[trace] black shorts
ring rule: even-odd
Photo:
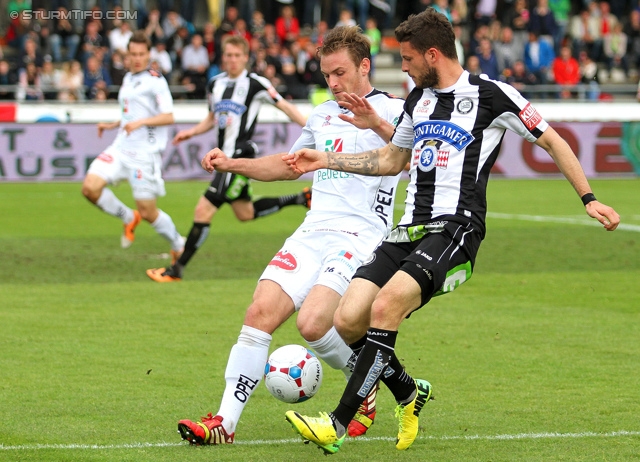
[[[218,209],[225,203],[230,203],[236,200],[252,200],[252,189],[250,181],[247,177],[231,173],[225,173],[216,171],[208,188],[205,192],[204,197],[213,205]],[[258,152],[257,147],[253,142],[249,141],[238,146],[232,158],[254,158]]]
[[[476,256],[482,239],[480,233],[469,224],[465,225],[450,221],[444,221],[433,224],[409,228],[397,227],[391,234],[376,250],[370,259],[363,263],[353,277],[367,279],[382,288],[398,270],[404,271],[416,280],[422,291],[422,306],[435,296],[444,294],[452,291],[471,277]]]

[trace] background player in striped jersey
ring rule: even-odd
[[[286,241],[262,274],[247,312],[237,343],[232,347],[225,373],[226,386],[217,415],[203,418],[201,422],[181,420],[178,427],[183,438],[195,444],[228,444],[234,441],[236,425],[246,404],[262,378],[273,332],[298,310],[297,327],[310,346],[330,366],[350,376],[352,351],[332,327],[333,314],[356,268],[370,255],[392,227],[394,198],[399,175],[378,178],[320,170],[313,177],[313,203],[303,223]],[[396,121],[402,110],[403,101],[373,88],[369,82],[370,59],[370,43],[357,27],[337,27],[327,34],[319,51],[321,70],[336,100],[326,102],[314,108],[301,135],[292,148],[292,152],[303,147],[354,150],[383,147],[390,138]],[[263,181],[299,178],[282,160],[280,154],[257,159],[229,158],[218,148],[206,154],[202,165],[209,171],[230,171]],[[365,434],[375,415],[375,390],[372,390],[365,404],[349,427],[351,436]]]
[[[207,87],[209,110],[207,117],[193,128],[177,132],[172,143],[176,144],[206,132],[218,126],[218,145],[223,152],[233,158],[254,158],[258,153],[258,148],[251,140],[262,103],[269,103],[281,110],[293,121],[301,126],[305,125],[306,119],[297,108],[282,97],[266,78],[247,72],[246,68],[249,57],[249,44],[244,38],[237,36],[228,36],[223,43],[223,64],[225,71],[211,79]],[[222,205],[230,203],[236,217],[241,221],[247,221],[274,213],[288,205],[301,205],[309,207],[312,193],[308,188],[298,194],[262,199],[252,202],[252,191],[249,179],[242,175],[217,171],[208,189],[200,198],[195,208],[193,225],[188,235],[183,253],[169,268],[147,269],[147,275],[153,280],[159,282],[173,282],[181,280],[184,268],[208,236],[212,219]]]
[[[297,173],[325,168],[365,175],[385,175],[398,173],[407,161],[411,162],[405,212],[398,226],[376,251],[373,258],[358,269],[336,312],[333,323],[346,342],[365,342],[354,371],[337,408],[329,414],[321,413],[320,417],[307,417],[290,410],[285,415],[297,432],[332,454],[338,450],[344,441],[345,429],[363,399],[381,378],[391,390],[398,402],[399,429],[396,446],[400,450],[408,448],[417,436],[419,413],[432,394],[427,381],[414,379],[403,370],[394,351],[399,325],[407,316],[427,303],[432,297],[452,291],[471,277],[476,255],[485,233],[486,187],[491,168],[497,157],[505,130],[509,129],[546,150],[582,199],[588,215],[600,221],[606,230],[615,230],[620,218],[613,209],[597,201],[574,153],[559,135],[513,87],[463,70],[457,59],[452,26],[445,16],[430,8],[418,15],[411,16],[395,30],[403,61],[402,69],[415,80],[416,88],[408,96],[401,119],[389,144],[385,147],[355,154],[302,150],[286,157]],[[360,316],[370,308],[370,316]]]
[[[122,220],[124,224],[124,233],[120,242],[123,248],[129,247],[134,239],[134,232],[142,218],[150,223],[159,234],[171,243],[171,253],[174,258],[182,252],[184,242],[169,215],[157,208],[156,199],[165,195],[164,181],[161,176],[161,154],[168,140],[168,126],[174,123],[172,97],[167,83],[163,76],[149,69],[151,43],[142,30],[131,37],[128,46],[131,70],[125,75],[118,97],[122,113],[121,120],[114,122],[97,124],[99,138],[105,130],[119,128],[116,138],[91,164],[82,186],[83,195],[105,212]],[[133,210],[119,200],[107,186],[123,180],[130,182],[137,209]]]

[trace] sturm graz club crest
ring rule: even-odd
[[[462,114],[466,114],[470,112],[473,108],[474,104],[472,99],[468,97],[462,99],[458,102],[456,107],[458,112]]]

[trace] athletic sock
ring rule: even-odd
[[[309,346],[316,352],[319,357],[323,360],[331,367],[338,370],[342,370],[348,380],[353,372],[349,366],[349,361],[353,353],[352,351],[341,338],[334,326],[333,326],[321,339],[314,341],[308,341]]]
[[[217,414],[223,417],[223,426],[228,433],[233,433],[245,406],[254,391],[263,377],[265,365],[268,359],[268,351],[272,336],[260,330],[244,325],[241,330],[237,343],[231,349],[225,373],[226,384],[220,407]]]
[[[185,242],[184,250],[177,262],[181,270],[189,261],[206,240],[209,234],[210,227],[210,223],[202,223],[194,222]]]
[[[402,403],[409,402],[413,399],[416,388],[414,379],[407,373],[394,352],[390,357],[390,361],[387,368],[380,379],[390,390],[394,396],[397,402]],[[349,362],[352,372],[357,358],[366,342],[366,335],[359,340],[349,345],[353,352]]]
[[[397,332],[374,328],[370,328],[367,332],[366,342],[359,355],[354,371],[340,400],[340,404],[332,413],[332,417],[344,427],[346,428],[351,420],[366,397],[379,380],[387,366],[393,354]]]
[[[155,221],[151,224],[159,235],[161,236],[171,243],[172,250],[180,251],[182,244],[182,238],[176,228],[170,216],[158,208],[158,216]]]
[[[101,210],[113,216],[121,219],[124,224],[128,224],[133,220],[134,216],[133,210],[127,206],[115,196],[112,190],[108,188],[103,188],[101,195],[97,201],[96,204]]]
[[[292,205],[304,205],[306,201],[303,196],[301,200],[301,194],[294,194],[292,195],[288,195],[277,197],[259,199],[253,203],[254,209],[254,219],[257,218],[269,215],[278,211],[284,207]]]
[[[384,372],[381,377],[381,381],[389,388],[397,402],[401,404],[406,404],[414,399],[416,391],[416,385],[414,379],[408,374],[406,372],[394,352],[391,356],[387,369]]]
[[[362,338],[353,343],[349,344],[349,346],[352,351],[352,353],[348,361],[348,366],[350,370],[351,374],[349,376],[353,373],[359,355],[365,345],[367,336],[366,337],[366,333]]]

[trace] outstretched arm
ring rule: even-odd
[[[122,128],[129,134],[135,130],[139,129],[143,126],[157,126],[170,125],[174,123],[174,118],[173,113],[162,113],[151,117],[140,119],[128,123]]]
[[[360,129],[371,129],[386,142],[390,141],[396,127],[378,115],[378,114],[365,97],[361,97],[354,93],[343,95],[344,100],[337,103],[341,106],[351,111],[355,115],[352,117],[339,113],[338,117]]]
[[[307,118],[299,111],[297,107],[286,100],[285,99],[281,99],[274,105],[279,109],[283,111],[292,121],[303,127],[306,125]]]
[[[209,112],[205,118],[195,126],[188,129],[182,130],[175,135],[172,141],[172,145],[176,145],[183,141],[187,140],[194,136],[204,133],[212,129],[214,125],[214,116],[213,112]]]
[[[579,196],[582,197],[586,194],[592,193],[591,187],[577,158],[567,143],[559,135],[553,128],[549,127],[535,143],[547,151],[564,175],[569,181]],[[596,200],[586,203],[586,211],[589,216],[596,219],[603,224],[606,230],[611,231],[615,230],[620,221],[620,218],[613,208],[601,203]]]
[[[324,168],[370,176],[382,176],[395,175],[403,170],[410,159],[411,149],[399,147],[390,143],[381,148],[355,154],[348,154],[333,152],[323,152],[310,149],[302,149],[292,154],[281,156],[295,172],[300,174]]]
[[[300,174],[293,171],[282,158],[282,154],[278,154],[261,157],[256,159],[248,158],[229,158],[218,148],[214,148],[205,155],[201,162],[202,167],[211,174],[213,171],[228,172],[242,175],[256,180],[263,181],[291,180],[299,178]]]

